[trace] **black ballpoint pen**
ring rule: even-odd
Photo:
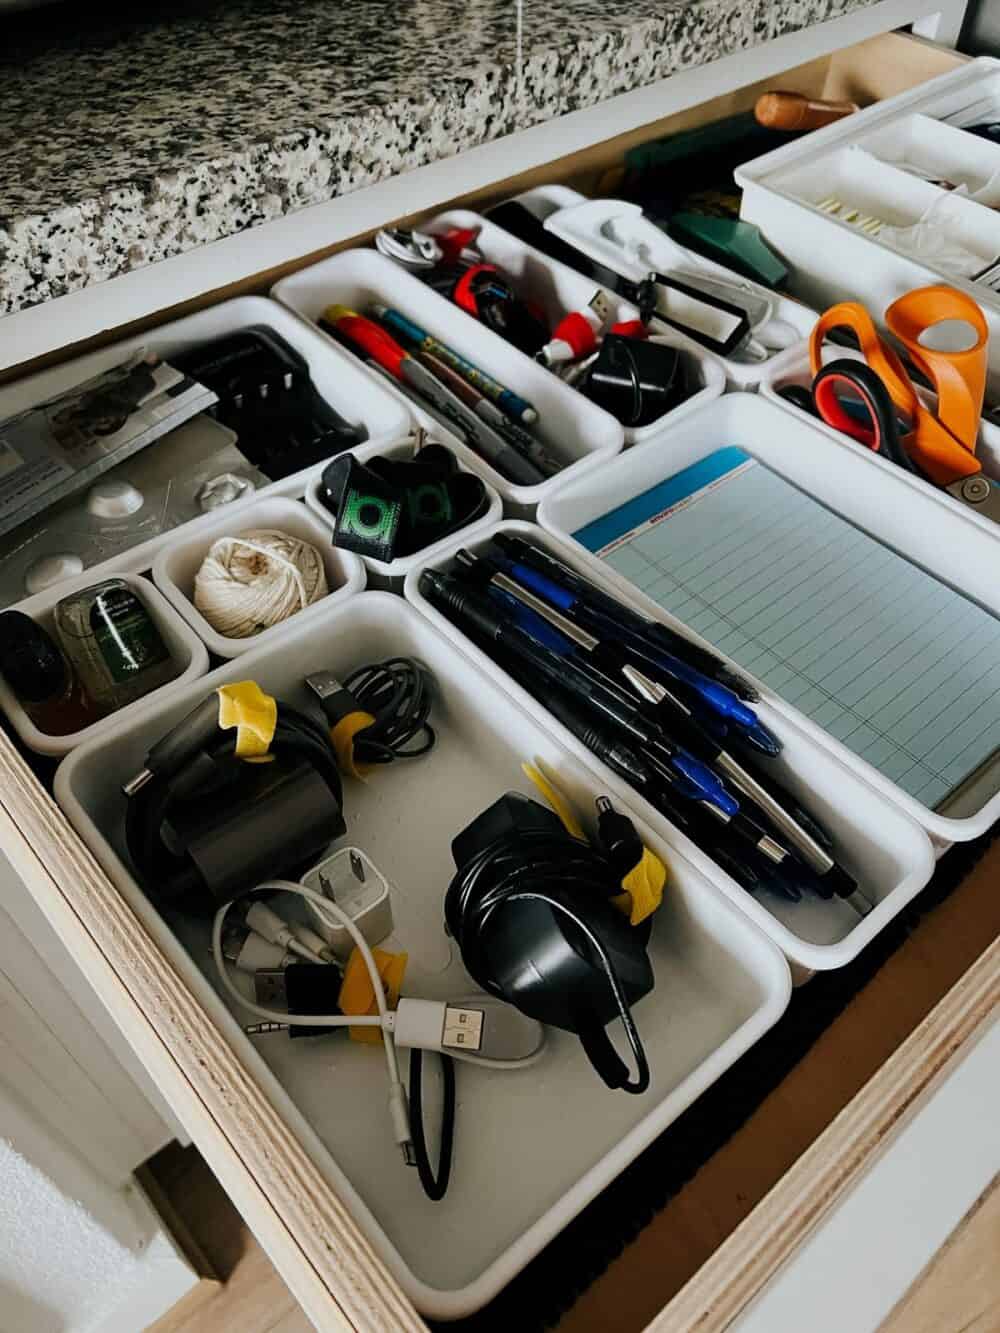
[[[622,675],[645,702],[668,709],[666,728],[668,739],[708,766],[720,769],[744,795],[760,808],[817,875],[823,876],[837,868],[834,861],[774,798],[713,738],[695,723],[688,710],[664,687],[628,664],[621,668]],[[600,669],[610,658],[612,671],[621,658],[615,646],[603,643],[503,573],[494,573],[489,583],[521,601],[586,652],[591,654],[598,665],[597,678],[608,678],[609,672]],[[770,859],[778,864],[786,853],[779,843],[745,816],[732,815],[733,820],[742,819],[745,834]],[[466,570],[470,567],[467,552],[459,552],[459,562]],[[716,805],[712,810],[722,817],[722,812]],[[614,689],[613,679],[608,679],[608,687]],[[584,661],[579,664],[585,671],[588,664]]]
[[[824,877],[836,864],[827,851],[763,785],[711,735],[698,727],[682,703],[662,685],[627,664],[621,671],[641,699],[668,710],[665,725],[676,739],[699,758],[717,768],[729,779],[733,786],[756,805],[778,829],[792,848],[814,872]]]
[[[494,544],[508,559],[530,567],[581,599],[591,608],[616,620],[619,624],[685,660],[693,667],[732,690],[742,699],[752,702],[758,698],[756,690],[714,653],[686,636],[623,605],[613,597],[545,551],[510,533],[496,533],[493,538]]]
[[[643,755],[585,717],[572,701],[554,692],[546,705],[553,714],[583,745],[647,799],[654,808],[667,817],[739,884],[750,892],[762,886],[761,874],[749,863],[746,848],[738,849],[726,826],[715,823],[703,810],[700,802],[679,797],[672,793],[669,784],[659,781]],[[800,901],[801,890],[770,863],[765,877],[775,890],[792,901]],[[508,662],[507,667],[526,688],[531,688],[526,673],[519,672],[515,664]]]
[[[537,680],[532,691],[544,706],[553,690],[567,691],[584,706],[646,746],[677,779],[683,779],[705,799],[731,815],[739,806],[715,772],[663,736],[656,725],[617,687],[609,687],[564,650],[574,644],[511,594],[500,591],[525,617],[532,617],[540,628],[537,636],[501,613],[495,602],[477,588],[432,570],[423,571],[419,587],[431,603],[450,611],[463,627],[470,627],[489,644],[504,646],[546,682],[547,691],[539,696]],[[551,646],[554,641],[561,645],[558,650]]]

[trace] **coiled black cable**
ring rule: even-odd
[[[125,837],[129,855],[144,886],[165,904],[204,914],[212,905],[206,901],[202,876],[186,850],[177,851],[168,832],[171,813],[182,805],[223,799],[232,786],[270,770],[270,765],[254,769],[235,757],[236,733],[231,730],[218,732],[207,744],[196,744],[189,750],[182,747],[128,799],[125,815]],[[290,768],[299,760],[309,764],[329,787],[339,812],[342,802],[342,784],[333,749],[321,723],[284,703],[278,703],[276,727],[268,749],[282,767]],[[169,746],[175,733],[169,733],[146,759],[156,754],[158,747]]]
[[[358,762],[385,764],[401,759],[416,758],[428,752],[435,745],[436,736],[427,719],[432,705],[430,672],[413,658],[398,657],[360,667],[344,680],[344,686],[354,697],[360,708],[374,717],[374,722],[359,732],[354,741],[354,756]],[[418,741],[415,748],[405,748],[413,739]]]
[[[651,1079],[646,1055],[619,978],[605,945],[575,905],[593,898],[604,901],[621,890],[621,881],[607,857],[598,849],[565,831],[521,828],[516,834],[505,834],[490,843],[457,872],[446,897],[445,911],[448,927],[460,949],[465,966],[476,981],[491,993],[506,998],[492,975],[483,944],[492,915],[508,904],[523,901],[542,902],[568,919],[582,935],[600,961],[637,1067],[635,1076],[616,1085],[633,1094],[645,1092]]]

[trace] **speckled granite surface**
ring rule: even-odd
[[[186,250],[554,117],[865,5],[869,0],[524,0],[519,33],[517,0],[231,0],[227,3],[177,1],[140,6],[142,18],[74,19],[72,5],[5,22],[0,50],[0,313],[8,313]]]

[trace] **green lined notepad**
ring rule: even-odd
[[[1000,746],[1000,621],[835,514],[736,447],[717,451],[573,534],[576,539],[652,598],[925,805],[937,806]]]

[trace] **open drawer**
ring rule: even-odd
[[[214,1019],[214,1012],[78,837],[10,739],[0,736],[0,845],[76,958],[81,969],[273,1259],[310,1318],[320,1330],[423,1330],[426,1325],[388,1267],[352,1219],[339,1184],[321,1170],[282,1101],[263,1088],[256,1064]],[[995,993],[1000,964],[995,950],[964,993],[942,1010],[932,1034],[900,1049],[889,1089],[862,1092],[851,1106],[852,1123],[866,1130],[837,1138],[804,1158],[796,1176],[777,1188],[698,1277],[693,1277],[756,1202],[762,1200],[788,1165],[778,1153],[738,1175],[724,1193],[699,1195],[696,1179],[686,1217],[703,1219],[667,1241],[672,1259],[665,1263],[661,1246],[635,1241],[602,1280],[596,1302],[588,1296],[563,1319],[566,1332],[614,1328],[617,1333],[636,1333],[664,1306],[663,1333],[724,1328],[737,1316],[836,1198],[866,1168],[885,1132],[975,1028],[971,1018]],[[544,182],[560,181],[591,192],[631,144],[747,108],[761,91],[776,84],[811,95],[852,98],[864,103],[901,91],[947,69],[958,57],[908,38],[882,36],[722,96],[666,119],[644,123],[612,139],[453,196],[446,182],[432,200],[413,184],[414,211],[427,216],[449,206],[475,208]],[[294,217],[281,223],[288,251],[277,259],[254,262],[261,252],[249,243],[246,272],[222,289],[203,289],[186,303],[185,310],[213,304],[227,294],[263,292],[282,274],[359,240],[354,234],[318,249],[304,214],[298,236]],[[816,1110],[809,1121],[818,1135],[865,1080],[863,1060],[844,1073],[806,1092]],[[886,1039],[890,1048],[898,1046],[954,979],[941,971]],[[961,932],[969,960],[1000,928],[993,900]],[[794,1099],[783,1107],[780,1087],[765,1106],[771,1138],[778,1142],[797,1117]],[[181,312],[168,297],[135,331],[164,322]],[[93,328],[114,322],[104,307]],[[88,296],[99,309],[103,293],[97,287]],[[90,340],[104,344],[119,332]]]

